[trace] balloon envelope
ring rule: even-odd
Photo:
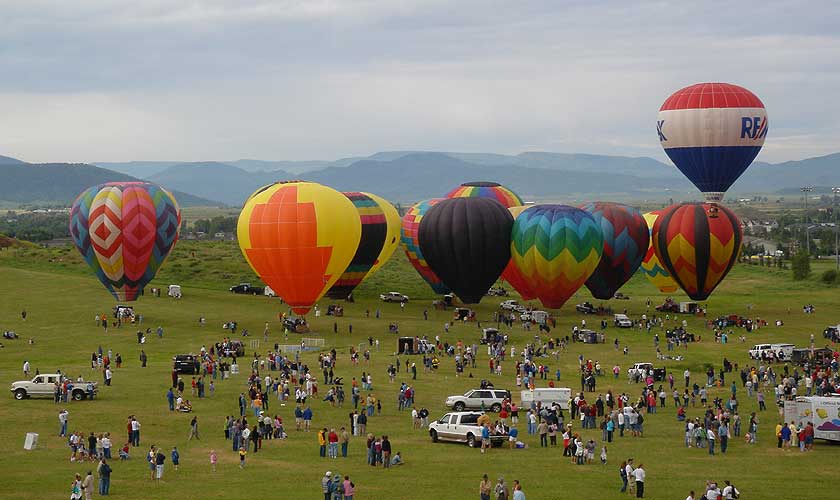
[[[369,193],[364,193],[375,201],[382,210],[386,220],[387,226],[387,230],[384,243],[380,252],[370,270],[365,277],[365,279],[380,269],[389,260],[400,243],[401,219],[397,210],[391,203],[375,194]]]
[[[517,266],[512,256],[509,262],[502,274],[502,278],[510,284],[520,295],[522,299],[527,301],[535,299],[536,297],[528,277]],[[529,207],[520,205],[508,209],[515,221],[519,214],[520,214]]]
[[[452,190],[446,194],[445,198],[468,197],[475,197],[490,198],[497,201],[507,208],[524,205],[522,199],[514,192],[506,187],[494,182],[467,182]]]
[[[388,233],[387,221],[383,210],[379,203],[366,193],[354,192],[344,192],[343,194],[351,201],[357,210],[361,225],[361,234],[359,243],[351,262],[338,279],[327,292],[326,296],[335,299],[346,299],[371,270],[382,250]]]
[[[305,314],[339,278],[355,255],[361,236],[361,225],[359,213],[351,201],[340,192],[317,183],[293,181],[268,185],[258,190],[247,200],[239,217],[237,229],[239,244],[244,256],[259,277],[290,305],[296,314]]]
[[[657,257],[672,277],[692,300],[705,300],[728,273],[736,261],[741,248],[742,232],[738,218],[727,208],[719,206],[716,216],[709,215],[711,204],[690,203],[681,205],[674,205],[663,209],[659,217],[654,224],[652,238]]]
[[[662,266],[657,257],[654,248],[652,234],[654,224],[662,211],[653,211],[643,214],[648,227],[651,237],[648,248],[642,261],[641,268],[646,278],[663,293],[675,293],[679,288],[677,284],[670,276],[667,270]]]
[[[577,208],[563,205],[534,205],[522,212],[515,220],[512,231],[511,253],[516,265],[531,282],[535,294],[546,307],[559,308],[582,286],[596,268],[603,252],[603,235],[600,227],[590,214]]]
[[[701,83],[678,90],[661,105],[657,121],[657,129],[662,147],[676,166],[706,197],[707,201],[718,202],[722,200],[723,195],[750,165],[763,146],[768,129],[766,109],[760,99],[748,90],[740,86],[724,83]]]
[[[420,247],[431,269],[466,304],[478,303],[500,276],[510,259],[510,237],[513,218],[506,208],[495,200],[486,198],[453,198],[440,201],[429,209],[420,224],[418,235]]]
[[[626,205],[608,202],[591,202],[580,207],[589,213],[601,227],[604,239],[604,250],[600,262],[585,284],[595,298],[605,300],[613,298],[614,294],[630,279],[639,267],[649,246],[649,231],[645,220],[639,211]]]
[[[401,243],[410,263],[437,294],[447,294],[451,291],[432,270],[429,266],[420,248],[418,235],[420,223],[427,212],[431,207],[443,200],[443,198],[437,198],[419,202],[411,207],[402,218],[401,233]]]
[[[154,184],[143,182],[116,182],[94,186],[81,193],[72,206],[70,216],[70,233],[78,250],[108,291],[120,301],[134,301],[141,295],[146,284],[151,281],[177,241],[180,229],[180,212],[177,202],[169,192]]]

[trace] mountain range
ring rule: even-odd
[[[240,206],[258,187],[277,181],[299,179],[319,182],[343,191],[371,191],[395,202],[407,203],[442,195],[460,183],[479,180],[495,181],[510,187],[528,201],[558,201],[575,202],[594,199],[633,200],[700,199],[698,191],[676,168],[652,158],[559,153],[527,152],[516,155],[476,153],[403,151],[385,151],[366,157],[353,157],[330,161],[268,161],[247,159],[231,161],[181,162],[174,161],[96,162],[97,166],[60,164],[34,165],[0,155],[0,173],[7,181],[0,188],[0,201],[19,202],[72,199],[83,187],[107,180],[145,179],[177,192],[179,201],[186,206],[199,204]],[[840,152],[831,155],[775,164],[756,162],[729,191],[732,195],[777,193],[788,195],[795,193],[804,182],[817,186],[840,186]],[[46,178],[65,180],[52,187],[43,185]],[[14,176],[4,169],[16,168]]]

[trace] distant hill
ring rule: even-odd
[[[149,177],[150,181],[174,189],[185,190],[205,198],[217,200],[233,206],[241,206],[250,195],[259,188],[278,180],[287,180],[296,176],[283,171],[265,172],[248,172],[240,168],[223,163],[215,162],[199,162],[197,163],[180,163],[172,166],[163,171]]]
[[[22,164],[26,163],[22,161],[14,158],[1,155],[0,156],[0,165],[7,164],[11,164],[13,165],[18,164]]]
[[[178,161],[132,161],[130,162],[93,162],[92,164],[112,171],[121,173],[138,178],[144,179],[163,171],[172,166],[179,163]]]
[[[140,179],[87,164],[69,164],[63,163],[31,164],[22,162],[14,163],[0,163],[0,202],[20,204],[52,203],[71,204],[78,194],[88,187],[105,182],[136,181]],[[217,206],[219,202],[206,199],[176,190],[172,191],[181,206]],[[168,190],[170,186],[162,185]]]

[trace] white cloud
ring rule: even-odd
[[[158,159],[200,159],[254,157],[270,159],[338,157],[390,149],[424,149],[506,152],[540,150],[662,156],[652,125],[658,106],[674,90],[696,81],[721,80],[745,85],[765,100],[771,119],[771,134],[760,158],[769,162],[832,152],[840,137],[840,106],[833,97],[840,82],[840,39],[832,22],[840,11],[834,2],[768,2],[759,11],[744,3],[696,4],[665,2],[520,2],[351,0],[271,1],[247,0],[107,2],[84,0],[70,3],[20,0],[4,3],[0,43],[0,93],[0,152],[32,161]]]

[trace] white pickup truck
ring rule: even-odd
[[[55,383],[64,380],[60,374],[40,374],[29,380],[12,382],[10,390],[13,394],[16,400],[21,400],[32,397],[53,397],[55,393]],[[97,391],[97,382],[81,381],[83,382],[71,382],[69,388],[72,399],[78,401],[88,398],[91,393],[95,395]]]
[[[433,442],[444,441],[451,441],[465,443],[470,447],[474,447],[480,445],[481,441],[481,426],[477,423],[482,414],[481,412],[471,412],[455,412],[447,413],[439,419],[429,424],[429,434]],[[491,444],[498,447],[508,439],[508,435],[491,435]]]

